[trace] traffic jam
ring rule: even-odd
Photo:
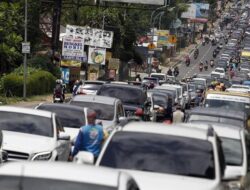
[[[33,108],[28,108],[8,106],[0,106],[0,140],[1,146],[0,189],[6,190],[47,189],[55,190],[59,189],[84,190],[145,190],[166,189],[170,188],[176,190],[186,189],[199,190],[239,190],[250,189],[250,14],[250,4],[235,1],[233,5],[223,14],[211,31],[203,36],[199,44],[193,49],[193,53],[183,58],[183,62],[172,72],[152,72],[146,76],[142,77],[138,74],[133,81],[77,81],[74,86],[71,98],[62,102],[54,98],[54,103],[43,102]],[[201,48],[212,48],[212,53],[210,58],[204,61]],[[196,71],[189,77],[183,73],[192,68]],[[57,80],[59,88],[62,84]]]

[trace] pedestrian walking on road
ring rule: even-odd
[[[96,162],[97,157],[98,157],[101,150],[102,144],[105,138],[105,134],[101,125],[96,124],[96,112],[93,110],[88,110],[87,117],[88,121],[88,125],[81,127],[77,137],[72,155],[71,159],[80,151],[86,151],[90,152],[94,155],[94,159]]]
[[[184,120],[184,113],[182,112],[181,107],[182,106],[178,105],[176,106],[176,110],[177,111],[173,112],[173,123],[182,123]]]

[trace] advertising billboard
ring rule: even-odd
[[[106,49],[102,48],[91,47],[91,46],[89,47],[88,62],[90,64],[92,64],[105,65],[106,55]]]
[[[156,5],[163,5],[165,4],[165,0],[101,0],[101,2],[111,2],[122,3],[126,3],[141,4]],[[166,2],[168,2],[167,0]]]
[[[187,11],[183,13],[182,14],[182,18],[195,19],[206,19],[208,18],[209,8],[209,4],[201,3],[191,3],[193,4],[189,4],[189,7]]]

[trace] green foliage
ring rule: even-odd
[[[46,55],[38,55],[34,57],[29,60],[28,65],[31,67],[38,69],[44,70],[49,72],[55,76],[56,78],[60,78],[61,74],[59,67],[51,63],[50,57]]]
[[[20,52],[22,37],[20,34],[20,30],[23,26],[22,24],[23,18],[20,13],[21,8],[19,3],[0,2],[0,74],[3,73],[11,71],[12,69],[20,64],[22,60],[22,55]]]
[[[55,82],[56,78],[50,73],[46,71],[38,70],[30,70],[27,79],[27,96],[38,95],[49,93],[51,93],[55,85]],[[2,84],[4,93],[8,95],[17,96],[21,97],[23,94],[23,77],[20,71],[22,71],[21,69],[2,77]]]

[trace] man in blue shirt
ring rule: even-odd
[[[94,156],[95,160],[96,160],[101,150],[101,147],[104,140],[104,134],[103,127],[100,125],[96,124],[96,112],[92,110],[88,110],[87,116],[88,120],[88,125],[81,127],[77,137],[72,155],[73,157],[80,151],[86,151],[91,152]]]

